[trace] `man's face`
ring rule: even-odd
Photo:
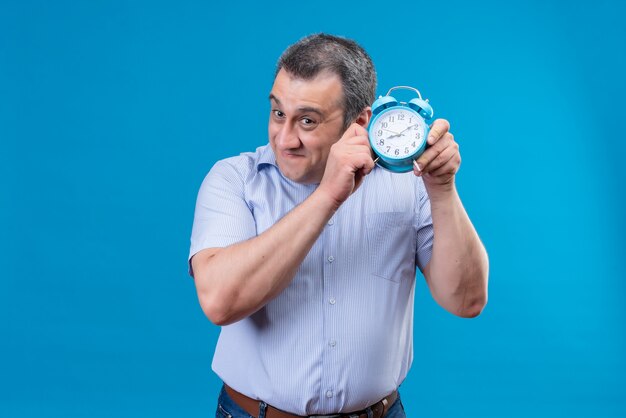
[[[268,128],[270,144],[274,152],[278,166],[284,176],[298,183],[319,183],[323,176],[330,148],[343,134],[343,109],[342,105],[343,93],[341,82],[336,74],[322,73],[311,80],[304,80],[293,77],[282,68],[275,79],[270,95],[271,109]]]

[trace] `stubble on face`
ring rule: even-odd
[[[293,77],[282,69],[277,75],[270,95],[271,109],[268,127],[270,141],[279,168],[285,177],[299,183],[311,184],[320,182],[323,175],[330,148],[343,134],[343,91],[340,79],[336,74],[323,73],[310,80],[305,80]]]

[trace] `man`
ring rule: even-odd
[[[394,174],[374,165],[366,131],[375,95],[376,75],[368,54],[352,40],[321,34],[305,37],[282,54],[270,94],[269,145],[216,163],[204,181],[198,194],[190,249],[190,273],[195,279],[199,302],[208,319],[222,327],[212,367],[225,384],[218,402],[218,416],[283,417],[342,414],[366,417],[401,417],[405,415],[397,391],[412,362],[413,300],[416,266],[420,268],[436,301],[447,310],[462,317],[477,317],[487,302],[488,257],[457,195],[454,179],[460,164],[459,149],[445,120],[434,120],[428,141],[429,147],[416,162],[414,173]]]

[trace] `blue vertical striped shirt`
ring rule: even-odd
[[[364,180],[361,186],[334,214],[302,263],[290,285],[279,295],[256,313],[231,325],[222,327],[212,365],[214,371],[226,383],[238,391],[283,410],[300,415],[323,414],[355,411],[371,405],[396,389],[406,376],[413,359],[413,302],[416,266],[423,268],[431,257],[433,237],[430,203],[422,180],[411,173],[394,174],[377,167]],[[215,164],[201,185],[196,204],[189,259],[201,249],[227,246],[260,235],[309,196],[317,186],[298,184],[284,177],[279,170],[271,147],[265,144],[254,152],[223,160]]]

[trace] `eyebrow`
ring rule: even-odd
[[[299,112],[304,113],[310,112],[308,113],[315,113],[322,117],[324,116],[323,112],[318,108],[310,106],[302,106],[295,109]],[[275,101],[278,105],[282,105],[280,101],[277,97],[270,93],[269,97],[270,101]]]

